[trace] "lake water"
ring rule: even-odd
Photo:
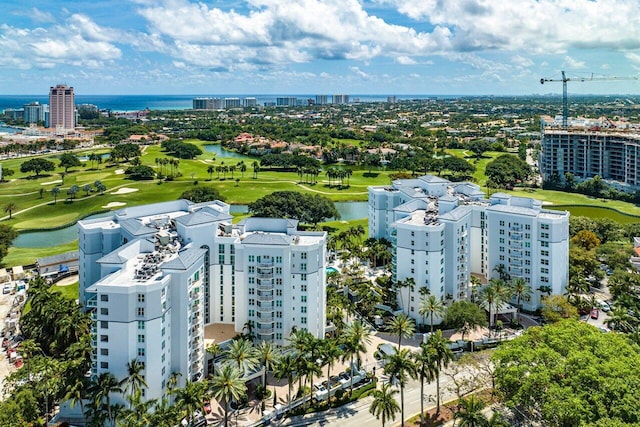
[[[72,242],[78,238],[77,224],[56,230],[27,233],[21,233],[13,242],[13,246],[20,248],[39,248],[55,246]],[[335,202],[336,208],[341,215],[341,219],[346,221],[364,218],[368,215],[368,202]],[[248,213],[248,205],[232,205],[230,209],[231,213]],[[95,214],[86,219],[105,217],[112,215],[112,211],[99,214]]]
[[[208,144],[203,146],[205,151],[209,153],[215,153],[217,158],[236,158],[245,160],[251,158],[247,156],[233,151],[226,150],[219,144]]]

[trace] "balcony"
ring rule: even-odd
[[[273,296],[272,294],[270,295],[258,295],[257,299],[261,302],[272,302],[273,300]]]
[[[272,324],[274,320],[274,319],[273,315],[269,315],[261,314],[261,316],[257,318],[257,323],[262,324]]]
[[[511,232],[509,238],[511,240],[520,241],[522,240],[522,236],[521,233],[519,233]]]
[[[521,250],[513,250],[512,252],[511,250],[510,256],[513,258],[522,258],[523,254]]]
[[[272,291],[273,287],[273,284],[271,283],[267,284],[258,284],[257,289],[258,287],[258,291],[269,292],[267,291]]]
[[[523,246],[522,241],[513,241],[513,240],[509,242],[509,247],[515,249],[522,249]]]
[[[274,309],[272,305],[268,306],[261,306],[259,305],[257,309],[258,312],[262,314],[263,313],[273,313]]]
[[[97,296],[98,295],[94,294],[86,301],[86,307],[89,308],[93,308],[97,307]]]
[[[258,328],[257,333],[260,335],[273,335],[274,331],[274,328]]]
[[[258,273],[257,276],[260,279],[272,279],[273,277],[273,272],[269,272],[271,273]]]

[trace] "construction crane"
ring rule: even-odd
[[[562,127],[567,127],[568,117],[568,110],[567,87],[567,82],[572,81],[584,82],[589,81],[600,81],[623,80],[639,80],[639,77],[594,77],[593,72],[590,77],[582,77],[570,78],[566,77],[565,71],[561,71],[562,79],[553,79],[541,78],[539,83],[543,84],[546,82],[563,82],[563,100],[562,123]]]

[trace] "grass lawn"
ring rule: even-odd
[[[68,252],[78,250],[78,240],[62,245],[52,247],[40,248],[20,248],[10,247],[8,251],[8,255],[2,259],[2,265],[6,267],[21,266],[33,264],[37,258],[59,254]]]
[[[445,150],[450,154],[468,161],[475,166],[476,170],[473,175],[476,184],[483,186],[486,184],[486,178],[484,174],[487,164],[499,156],[508,153],[489,151],[485,152],[480,159],[476,159],[475,155],[470,150],[464,149],[449,149]]]

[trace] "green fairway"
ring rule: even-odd
[[[620,223],[634,223],[640,221],[640,216],[632,215],[624,213],[612,208],[597,206],[573,205],[552,205],[547,208],[555,210],[569,211],[572,216],[582,216],[592,218],[607,218]]]
[[[60,254],[72,251],[78,250],[78,241],[76,241],[57,246],[44,248],[20,248],[10,247],[8,251],[8,255],[2,259],[2,265],[6,267],[30,265],[35,263],[37,258]]]
[[[502,152],[496,152],[490,151],[484,152],[482,157],[478,160],[470,150],[462,149],[446,149],[447,153],[466,160],[470,163],[474,165],[476,169],[473,175],[475,183],[483,187],[486,183],[485,171],[487,164],[499,156],[508,153]]]

